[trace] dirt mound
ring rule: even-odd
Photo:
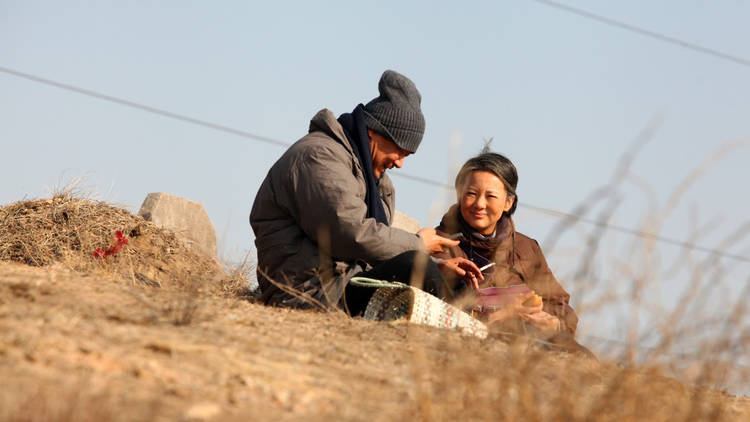
[[[125,210],[103,202],[77,197],[70,193],[55,194],[51,199],[31,200],[13,203],[0,208],[0,260],[17,262],[39,267],[60,264],[76,271],[87,272],[104,272],[141,284],[154,286],[181,287],[189,286],[198,280],[205,281],[224,274],[215,260],[189,250],[175,233],[163,229]]]
[[[262,420],[320,421],[457,421],[750,421],[750,399],[733,397],[707,388],[688,387],[648,369],[631,368],[543,351],[521,341],[509,345],[492,337],[482,340],[455,332],[400,322],[379,323],[334,313],[289,310],[263,306],[232,297],[149,288],[56,267],[35,268],[17,263],[0,263],[0,421],[233,421]]]
[[[481,339],[401,322],[379,323],[346,317],[341,313],[324,313],[264,307],[241,298],[214,294],[201,286],[231,286],[231,277],[220,274],[219,283],[207,283],[220,271],[212,260],[189,251],[177,236],[123,210],[104,203],[59,194],[51,199],[19,202],[0,208],[0,378],[8,388],[0,388],[0,421],[181,420],[459,420],[655,420],[750,420],[750,401],[704,387],[690,387],[660,375],[658,369],[632,368],[544,351],[523,341],[507,344],[496,338]],[[151,288],[146,285],[174,286],[179,288]]]

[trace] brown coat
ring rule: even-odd
[[[337,306],[349,277],[367,267],[386,260],[406,251],[423,249],[422,242],[416,235],[367,218],[366,183],[363,171],[335,115],[327,108],[317,113],[311,121],[308,134],[291,146],[270,169],[255,198],[250,217],[258,255],[258,278],[263,301],[267,304],[295,307],[310,307],[310,302],[282,290],[273,283],[284,284],[326,305]],[[379,180],[379,192],[388,220],[392,221],[395,208],[394,187],[386,174]],[[262,273],[267,274],[273,281],[268,280]],[[325,252],[318,246],[325,245]]]
[[[489,287],[502,287],[517,284],[525,284],[543,298],[543,310],[559,318],[562,325],[562,329],[574,334],[577,326],[578,318],[575,312],[569,305],[570,296],[559,283],[552,273],[536,240],[515,231],[512,219],[507,227],[506,238],[500,242],[494,251],[488,251],[487,256],[493,256],[492,261],[496,263],[495,268],[480,284],[480,288]],[[458,205],[454,205],[444,216],[440,224],[436,229],[440,235],[446,236],[457,233],[462,231],[458,218]],[[461,257],[468,258],[460,246],[454,246],[444,253],[435,257],[442,258]],[[471,240],[461,240],[466,242]]]

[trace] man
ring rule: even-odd
[[[295,307],[340,306],[344,305],[345,289],[352,296],[362,296],[347,287],[350,277],[359,274],[399,279],[407,283],[417,252],[437,252],[444,246],[455,246],[459,242],[438,236],[434,229],[422,229],[416,235],[390,226],[394,213],[394,188],[385,171],[394,167],[401,168],[406,157],[416,152],[424,133],[425,122],[421,109],[421,96],[413,82],[395,71],[386,70],[379,81],[379,96],[365,105],[360,104],[351,112],[337,118],[329,109],[323,109],[312,118],[308,134],[291,146],[271,168],[257,193],[250,216],[258,255],[258,277],[262,300],[265,304]],[[426,290],[439,296],[442,292],[441,277],[431,261],[427,265]],[[481,274],[472,263],[453,263],[459,273],[469,267],[471,274]],[[361,307],[363,303],[353,303],[349,297],[347,305]]]

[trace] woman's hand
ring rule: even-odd
[[[521,318],[525,315],[530,315],[542,312],[542,306],[541,304],[534,306],[527,306],[523,303],[534,297],[535,293],[532,291],[516,296],[509,304],[498,310],[492,313],[488,317],[488,323],[491,324],[494,322],[504,322],[514,318]]]
[[[457,275],[465,280],[475,291],[479,289],[479,280],[484,280],[484,276],[475,263],[468,259],[459,257],[454,258],[444,259],[437,264],[441,270],[448,268]]]
[[[452,240],[438,235],[435,229],[431,228],[423,228],[417,232],[425,247],[426,252],[430,254],[438,253],[443,251],[443,247],[457,246],[461,242],[458,240]]]
[[[539,311],[539,312],[528,314],[522,314],[521,318],[528,323],[543,332],[552,332],[559,331],[560,327],[560,320],[556,317],[544,311]]]

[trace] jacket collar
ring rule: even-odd
[[[308,133],[320,131],[325,133],[334,140],[343,146],[354,159],[355,164],[363,174],[363,171],[346,136],[343,128],[332,111],[328,109],[322,109],[314,115],[310,122]],[[382,174],[379,184],[379,189],[382,193],[384,188],[392,194],[393,187],[388,174]]]
[[[328,109],[322,109],[311,119],[308,133],[319,131],[323,131],[343,146],[350,154],[354,155],[354,152],[346,136],[343,128],[332,111]]]

